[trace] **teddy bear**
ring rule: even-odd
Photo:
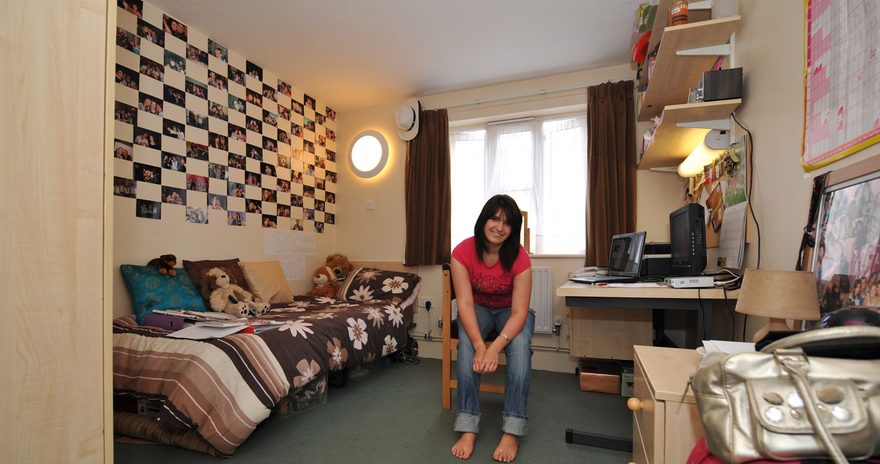
[[[346,256],[335,252],[334,254],[328,255],[326,259],[325,266],[330,268],[338,281],[344,281],[349,273],[352,271],[353,267]]]
[[[249,315],[254,315],[258,316],[268,311],[270,305],[262,301],[251,293],[239,286],[231,282],[229,275],[222,268],[213,268],[206,273],[210,307],[213,311],[224,312],[239,317],[245,317]]]
[[[332,298],[334,299],[340,286],[334,275],[333,270],[326,266],[322,266],[315,271],[313,278],[314,287],[307,293],[312,296]]]
[[[147,263],[148,266],[156,268],[160,274],[172,277],[176,277],[176,271],[175,267],[177,263],[175,254],[164,254],[159,257],[151,260]]]

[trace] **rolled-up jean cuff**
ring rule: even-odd
[[[504,415],[502,423],[502,431],[516,436],[525,436],[527,432],[527,420],[524,418]]]
[[[454,427],[454,432],[466,432],[479,433],[479,425],[480,415],[476,415],[463,412],[459,412],[456,416]]]

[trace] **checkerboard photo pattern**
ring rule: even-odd
[[[255,221],[267,228],[280,228],[321,233],[335,222],[337,181],[336,140],[336,112],[296,87],[142,0],[118,0],[115,85],[114,195],[132,199],[137,217],[160,220],[178,216],[193,224],[254,225]]]

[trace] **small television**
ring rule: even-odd
[[[691,203],[672,212],[669,216],[671,251],[670,274],[674,276],[696,276],[701,274],[707,265],[707,256],[705,240],[705,211],[703,205]]]

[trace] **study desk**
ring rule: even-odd
[[[557,288],[556,295],[565,298],[565,305],[576,311],[586,310],[604,308],[628,310],[652,310],[651,323],[654,334],[653,339],[641,344],[663,344],[663,311],[674,310],[697,311],[697,337],[698,342],[711,336],[713,303],[727,301],[731,309],[735,305],[739,290],[730,290],[725,293],[724,289],[718,288],[625,287],[619,286],[605,286],[568,282]],[[627,359],[631,359],[631,345],[626,348]],[[573,340],[576,334],[572,334]]]

